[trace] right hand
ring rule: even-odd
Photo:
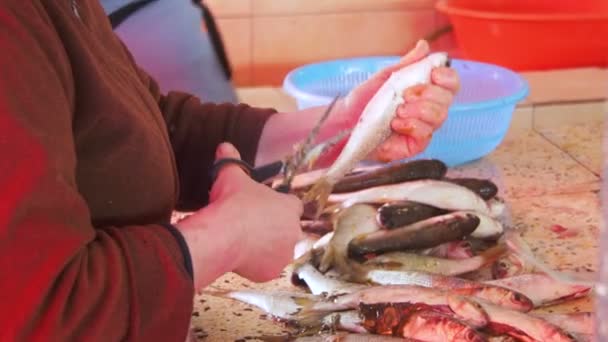
[[[251,179],[238,165],[225,165],[220,171],[211,189],[209,205],[199,212],[189,217],[189,224],[196,224],[196,215],[208,215],[204,219],[207,225],[218,225],[222,227],[221,234],[226,234],[233,245],[227,252],[235,255],[223,255],[220,257],[233,258],[232,268],[226,271],[233,271],[253,281],[266,281],[276,278],[288,263],[292,260],[294,247],[301,235],[300,220],[303,210],[302,203],[296,196],[278,193],[270,188]],[[230,144],[224,143],[217,147],[216,159],[227,158],[240,158],[238,151]]]

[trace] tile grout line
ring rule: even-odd
[[[559,145],[554,142],[550,139],[544,134],[541,131],[537,130],[535,126],[533,126],[533,131],[550,144],[565,154],[578,164],[578,165],[582,167],[593,175],[599,179],[600,179],[601,175],[597,173],[590,168],[569,152],[560,147]]]

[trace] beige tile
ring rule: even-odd
[[[606,101],[594,101],[593,102],[558,104],[534,105],[534,116],[533,123],[535,129],[541,129],[551,127],[557,127],[565,125],[588,122],[593,121],[602,120],[608,109]]]
[[[509,202],[514,225],[531,248],[537,258],[555,270],[580,273],[588,275],[598,271],[599,250],[598,241],[599,228],[601,220],[601,208],[598,194],[591,192],[583,192],[583,193],[524,198]],[[550,309],[556,312],[593,311],[592,297],[588,296],[584,299],[570,302]],[[568,230],[560,235],[550,229],[555,225],[559,225]]]
[[[373,55],[402,54],[406,51],[422,36],[434,29],[433,11],[399,12],[386,12],[335,14],[289,17],[274,17],[254,18],[253,47],[253,77],[255,84],[270,85],[279,85],[288,71],[297,66],[316,61],[346,57]]]
[[[569,154],[579,162],[597,175],[601,175],[604,156],[602,152],[602,136],[604,128],[604,124],[603,120],[594,120],[594,121],[572,125],[564,125],[556,127],[550,127],[538,130],[544,137]]]
[[[234,72],[234,82],[237,86],[249,84],[251,80],[252,54],[251,50],[252,42],[251,38],[252,34],[251,30],[252,20],[249,18],[230,18],[226,19],[217,19],[219,29],[222,35],[226,50]]]
[[[448,172],[452,175],[457,176],[488,178],[493,179],[499,188],[501,195],[510,199],[533,196],[539,196],[551,194],[563,194],[597,190],[599,186],[599,179],[567,154],[537,133],[532,131],[521,131],[520,134],[511,134],[502,142],[496,150],[489,155],[477,161],[454,168]]]
[[[253,0],[253,12],[255,16],[270,16],[283,15],[306,14],[319,14],[368,11],[427,9],[434,9],[435,0],[334,0],[313,1],[309,0]]]
[[[247,104],[258,107],[268,107],[273,108],[280,112],[294,112],[297,108],[295,100],[293,98],[277,88],[267,87],[246,87],[237,89],[237,95],[240,101]]]
[[[534,107],[528,106],[516,107],[513,116],[509,129],[507,133],[507,138],[511,137],[515,137],[518,135],[532,130],[533,126],[533,117]]]
[[[252,0],[204,0],[207,5],[215,17],[220,18],[235,17],[239,17],[250,16],[252,12]]]
[[[523,72],[522,76],[527,79],[530,85],[530,99],[535,103],[542,103],[591,100],[604,99],[608,98],[608,69],[594,68],[581,68],[579,69],[568,69],[551,71]]]

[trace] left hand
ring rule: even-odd
[[[458,75],[453,69],[446,67],[439,67],[432,70],[430,83],[411,87],[405,90],[403,96],[405,102],[398,107],[395,118],[391,122],[392,133],[387,140],[376,149],[370,157],[377,160],[385,162],[411,157],[423,151],[428,145],[435,130],[439,128],[447,117],[448,110],[460,86]],[[382,70],[353,90],[341,104],[341,114],[347,116],[353,123],[357,121],[369,101],[382,85],[390,76],[392,72],[426,57],[430,51],[428,43],[421,41],[395,65]]]

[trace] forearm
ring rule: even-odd
[[[255,163],[257,165],[261,165],[281,159],[293,151],[293,146],[306,138],[325,111],[326,106],[320,106],[307,109],[293,113],[282,113],[274,115],[269,119],[264,127],[259,143]],[[354,122],[343,114],[343,102],[340,100],[334,108],[328,119],[323,125],[316,140],[316,143],[329,139],[345,129],[352,127]]]

